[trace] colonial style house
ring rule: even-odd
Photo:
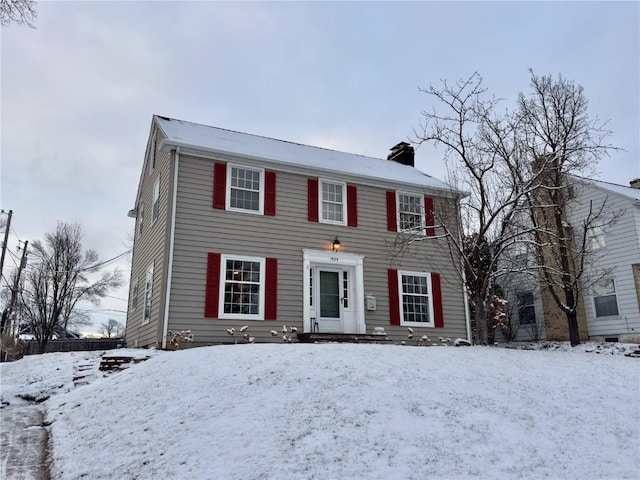
[[[408,327],[414,329],[414,338],[470,337],[462,280],[454,260],[441,252],[447,240],[433,220],[437,208],[458,208],[459,192],[414,168],[413,148],[404,142],[396,145],[386,160],[319,148],[162,117],[154,115],[134,207],[128,215],[136,219],[126,333],[128,346],[167,346],[170,331],[190,330],[195,344],[204,345],[230,342],[227,329],[238,331],[245,325],[256,342],[282,341],[270,333],[287,325],[302,333],[370,334],[383,329],[389,340],[407,340]],[[404,255],[394,255],[389,248],[403,236],[413,240]]]
[[[569,205],[567,222],[575,231],[591,215],[603,208],[599,218],[587,232],[586,241],[590,252],[584,277],[585,283],[577,313],[581,340],[615,341],[640,343],[640,179],[631,181],[629,187],[587,178],[575,177],[572,184],[574,198]],[[518,275],[508,281],[518,287],[511,290],[509,298],[514,326],[517,330],[516,340],[568,340],[568,329],[566,317],[558,308],[548,293],[534,278]]]

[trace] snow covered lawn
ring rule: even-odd
[[[156,352],[151,359],[118,373],[97,376],[90,384],[73,388],[66,376],[55,381],[44,380],[51,372],[69,371],[85,357],[70,359],[72,354],[49,354],[2,365],[2,401],[25,386],[3,384],[37,376],[58,393],[45,402],[52,431],[53,479],[336,479],[512,478],[639,478],[640,360],[619,355],[598,355],[581,350],[529,351],[481,347],[460,348],[338,344],[217,346],[174,352]]]

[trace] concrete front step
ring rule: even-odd
[[[329,333],[298,333],[297,338],[300,343],[327,343],[331,342],[348,343],[388,343],[392,341],[383,335],[359,334]]]

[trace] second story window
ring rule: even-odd
[[[347,186],[343,183],[320,180],[321,190],[321,212],[320,221],[328,223],[345,224],[346,214],[345,187]]]
[[[414,195],[403,193],[398,193],[398,230],[404,232],[420,233],[425,229],[423,197],[419,195]]]
[[[159,198],[160,180],[159,176],[154,184],[153,190],[152,213],[152,222],[155,222],[157,220],[159,213]]]
[[[264,193],[263,192],[263,170],[229,165],[227,170],[229,177],[227,184],[228,186],[228,201],[229,209],[257,213],[262,213]]]
[[[141,203],[139,213],[139,217],[138,221],[139,225],[139,234],[142,235],[144,228],[144,222],[145,216],[144,205],[145,204]]]
[[[592,251],[605,247],[605,239],[603,227],[601,221],[590,226],[589,227],[586,232],[586,241],[588,249]]]

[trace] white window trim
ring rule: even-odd
[[[346,182],[338,181],[327,179],[319,179],[318,198],[318,214],[319,222],[322,223],[337,225],[347,225],[347,186]],[[323,184],[327,184],[340,185],[342,188],[342,196],[343,200],[342,205],[342,216],[343,220],[341,221],[328,220],[323,218]]]
[[[139,280],[137,277],[134,284],[133,285],[131,296],[131,311],[134,312],[137,310],[139,302]]]
[[[266,261],[265,257],[256,257],[236,255],[228,255],[222,254],[221,259],[219,297],[219,318],[224,319],[260,320],[264,320],[265,305],[266,271]],[[226,313],[224,311],[225,288],[226,282],[226,266],[228,260],[237,261],[260,262],[260,280],[259,303],[258,314],[248,314]]]
[[[586,240],[587,248],[591,251],[596,251],[606,247],[606,241],[604,229],[602,221],[598,221],[588,227],[586,231]]]
[[[411,233],[424,236],[426,235],[426,218],[425,213],[426,211],[424,194],[414,192],[402,191],[396,191],[396,228],[398,232]],[[421,205],[421,227],[418,229],[402,229],[400,219],[401,215],[400,206],[400,195],[405,195],[415,197],[419,197]]]
[[[397,275],[399,299],[400,321],[400,325],[404,326],[421,327],[435,328],[433,297],[432,285],[430,272],[423,272],[398,270]],[[402,283],[402,275],[407,275],[425,277],[427,278],[429,316],[430,322],[413,322],[405,321],[404,318],[403,299],[404,295]]]
[[[600,280],[601,281],[606,281],[611,280],[613,287],[613,293],[606,295],[595,295],[595,292],[593,292],[591,300],[593,311],[594,319],[603,319],[620,317],[620,304],[616,284],[616,280],[612,277],[608,277]],[[597,298],[614,295],[616,300],[616,304],[618,313],[613,315],[606,315],[598,316],[596,308],[596,298]]]
[[[144,228],[145,214],[144,203],[141,203],[140,206],[138,217],[138,232],[140,236],[143,234]]]
[[[153,261],[148,267],[146,271],[145,278],[145,285],[143,301],[142,324],[143,325],[150,323],[151,314],[153,299],[153,282],[154,266]],[[147,292],[149,293],[150,302],[149,303],[149,318],[147,318]],[[147,291],[148,280],[151,276],[151,280],[149,289]]]
[[[149,150],[149,174],[151,175],[155,169],[156,157],[157,133],[155,128],[151,138]]]
[[[151,210],[153,211],[151,213],[152,221],[151,223],[153,226],[159,217],[159,209],[160,187],[160,177],[159,175],[154,183],[152,195],[152,206]]]
[[[230,211],[246,213],[259,215],[263,215],[264,210],[265,180],[265,170],[262,168],[244,165],[228,163],[226,171],[227,178],[226,179],[226,196],[225,200],[226,210]],[[235,207],[231,207],[231,185],[232,169],[237,168],[245,170],[255,171],[260,173],[259,210],[254,210],[244,209]]]

